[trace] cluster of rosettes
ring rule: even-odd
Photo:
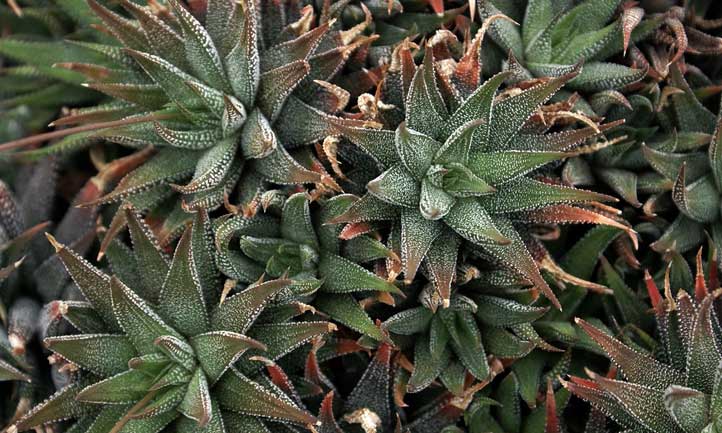
[[[712,98],[722,87],[686,55],[722,55],[722,40],[712,35],[722,21],[703,17],[713,9],[704,0],[666,8],[626,1],[378,0],[309,1],[299,0],[87,0],[58,5],[16,0],[0,8],[0,24],[20,36],[0,39],[0,54],[15,61],[0,78],[14,90],[0,93],[1,140],[0,161],[52,156],[10,182],[0,186],[0,386],[13,390],[11,410],[0,409],[8,433],[31,430],[82,433],[362,433],[459,433],[463,432],[562,433],[562,414],[572,393],[592,404],[585,433],[607,431],[606,415],[629,433],[710,433],[722,427],[722,384],[716,250],[722,249],[720,123]],[[52,124],[57,130],[24,139],[23,109],[42,119],[65,105],[75,106]],[[648,273],[644,297],[628,281],[642,285],[639,269],[658,265],[668,261],[664,298]],[[700,251],[695,281],[684,255],[710,240],[710,281],[705,282]],[[589,380],[578,376],[584,365],[600,366],[600,355],[615,364],[606,377],[587,370]],[[6,20],[6,10],[44,24],[25,34],[21,19]],[[560,225],[595,224],[583,237]],[[637,253],[641,236],[658,255]],[[37,76],[50,86],[45,93],[30,88]],[[611,245],[618,259],[611,263],[602,255]],[[68,163],[55,154],[88,155]],[[44,231],[54,250],[35,236]],[[55,228],[44,222],[63,215]],[[96,264],[84,257],[97,250]],[[648,296],[656,321],[647,312]]]

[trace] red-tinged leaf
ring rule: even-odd
[[[637,384],[605,378],[588,371],[588,373],[601,389],[610,395],[622,405],[627,414],[633,417],[640,423],[647,426],[655,431],[676,431],[677,424],[671,417],[667,411],[664,404],[664,391]]]
[[[254,356],[252,360],[261,362],[266,366],[266,371],[271,382],[279,388],[285,395],[289,397],[297,404],[301,407],[303,405],[301,398],[298,394],[290,378],[281,367],[272,360],[259,356]]]
[[[339,234],[338,237],[343,240],[351,240],[357,237],[370,232],[374,230],[367,222],[361,222],[359,223],[352,223],[346,224]]]
[[[390,395],[391,380],[390,377],[390,368],[391,346],[386,343],[382,343],[378,348],[371,362],[349,396],[344,407],[346,412],[353,412],[364,409],[371,411],[380,418],[384,422],[388,422],[391,418]]]
[[[681,373],[670,367],[657,361],[652,357],[634,350],[581,319],[577,318],[575,322],[606,352],[611,359],[621,370],[626,378],[630,381],[651,387],[662,389],[670,385],[683,383],[683,378]]]
[[[559,423],[559,418],[557,415],[557,407],[556,400],[554,397],[554,389],[552,386],[552,382],[551,380],[547,382],[547,393],[545,407],[547,419],[546,420],[546,425],[544,429],[544,433],[561,433],[561,427]]]
[[[622,425],[629,426],[638,425],[637,420],[627,413],[623,405],[606,393],[593,381],[574,376],[571,376],[569,381],[561,380],[562,385],[572,393],[578,397],[590,403],[593,407],[607,415],[612,416]]]
[[[320,424],[318,428],[318,433],[343,433],[334,416],[333,411],[333,404],[334,392],[330,391],[324,398],[321,404],[318,417]]]
[[[626,232],[634,244],[635,248],[638,248],[638,240],[637,233],[629,226],[596,212],[583,208],[568,205],[560,204],[533,211],[527,214],[529,221],[535,221],[541,223],[566,224],[570,223],[577,224],[583,223],[604,225],[617,228]]]
[[[443,14],[445,9],[443,0],[427,0],[427,2],[431,7],[433,10],[437,15],[441,15]]]
[[[486,244],[482,246],[483,250],[492,256],[502,264],[507,267],[519,273],[529,281],[549,299],[556,308],[561,309],[558,299],[552,290],[541,275],[539,269],[520,236],[509,220],[502,218],[495,218],[497,225],[505,237],[513,241],[507,245],[500,245]]]
[[[459,61],[454,72],[454,77],[464,92],[470,94],[474,90],[478,88],[481,78],[481,67],[480,48],[485,32],[478,31],[466,49],[465,53]],[[472,21],[475,15],[471,13]],[[469,3],[475,5],[475,1]]]
[[[409,39],[407,38],[398,45],[394,50],[392,54],[392,61],[388,71],[389,74],[394,75],[398,75],[403,89],[403,95],[408,95],[417,67],[413,57],[412,48],[415,44],[411,43]],[[404,104],[404,98],[402,98],[400,102]]]
[[[676,44],[676,51],[674,57],[670,59],[669,64],[677,62],[684,54],[687,50],[688,44],[688,40],[686,32],[685,27],[681,21],[675,18],[670,17],[665,19],[665,23],[672,31],[674,35]]]
[[[633,30],[639,25],[645,13],[644,9],[640,7],[628,7],[624,8],[621,16],[623,36],[623,51],[625,55],[627,51]]]
[[[702,247],[698,251],[696,258],[696,265],[695,288],[695,299],[697,303],[702,303],[704,299],[709,293],[706,283],[702,263]]]
[[[662,304],[663,300],[660,293],[659,289],[654,281],[654,280],[648,270],[645,269],[644,281],[646,286],[648,295],[652,304],[652,307],[657,311]]]
[[[268,50],[261,59],[261,66],[263,73],[284,65],[286,65],[298,60],[307,60],[309,56],[316,48],[330,28],[330,23],[326,22],[304,33],[298,37],[289,41],[274,46],[268,49]]]

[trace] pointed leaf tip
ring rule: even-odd
[[[54,248],[56,253],[62,250],[65,246],[58,242],[56,238],[51,234],[49,232],[45,232],[44,234],[50,243]]]

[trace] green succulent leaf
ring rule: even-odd
[[[228,298],[217,307],[211,315],[211,329],[218,331],[228,331],[243,334],[248,330],[270,300],[282,290],[286,288],[291,284],[291,280],[283,279],[278,279],[250,286],[241,292]]]
[[[191,228],[185,231],[180,240],[159,296],[159,310],[174,328],[184,335],[191,336],[204,332],[208,329],[208,317],[203,292],[195,264]]]
[[[167,336],[172,336],[182,340],[182,336],[164,322],[159,315],[150,308],[147,303],[119,280],[113,276],[110,282],[110,289],[114,315],[137,351],[142,354],[149,354],[157,351],[155,340],[160,337]]]
[[[378,341],[384,340],[384,337],[380,329],[375,324],[356,299],[352,296],[348,294],[324,294],[315,301],[315,306],[322,312],[326,314],[334,320],[352,329]]]
[[[401,293],[400,289],[394,285],[377,276],[360,266],[342,257],[332,254],[323,254],[318,265],[318,271],[320,276],[324,279],[324,283],[321,289],[323,292],[336,293],[348,293],[364,291],[377,291],[395,293]]]
[[[63,358],[83,368],[101,376],[111,376],[126,371],[128,367],[128,361],[136,355],[136,350],[127,337],[122,335],[102,334],[87,334],[83,335],[53,337],[45,338],[44,343],[46,347]]]
[[[315,425],[315,417],[295,405],[288,398],[284,398],[271,392],[232,369],[229,374],[225,374],[217,386],[218,401],[221,407],[240,414],[304,425]]]

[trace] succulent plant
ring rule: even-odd
[[[547,177],[528,175],[540,166],[589,150],[579,144],[601,132],[597,127],[549,134],[534,132],[532,116],[557,90],[579,73],[575,70],[561,77],[545,80],[526,90],[512,90],[504,96],[496,96],[497,89],[511,73],[501,73],[480,85],[478,48],[471,44],[464,57],[457,61],[452,57],[436,57],[435,52],[444,52],[443,41],[436,46],[426,45],[424,65],[417,67],[412,61],[409,43],[397,48],[381,98],[379,115],[384,121],[383,129],[361,128],[344,125],[339,127],[340,133],[369,153],[383,170],[382,174],[368,183],[368,192],[345,213],[331,221],[353,224],[370,221],[392,221],[394,226],[391,238],[399,248],[405,280],[413,280],[420,266],[424,264],[444,306],[450,305],[450,293],[461,243],[465,241],[526,278],[556,304],[556,297],[542,277],[525,242],[524,222],[602,222],[599,215],[578,205],[614,200],[602,194],[567,187]],[[604,218],[603,223],[617,224]]]
[[[202,211],[195,215],[194,224],[184,232],[170,264],[157,246],[148,228],[127,206],[125,212],[134,248],[132,252],[117,239],[106,252],[116,275],[110,277],[49,236],[51,242],[87,301],[63,302],[59,308],[63,316],[79,333],[46,337],[45,344],[58,362],[68,363],[77,371],[75,380],[32,410],[13,426],[22,431],[47,423],[73,418],[77,429],[92,423],[109,431],[160,430],[173,423],[173,429],[192,432],[210,428],[214,431],[263,431],[263,420],[294,423],[301,426],[314,425],[317,419],[275,389],[250,378],[258,373],[252,359],[278,359],[314,337],[330,331],[333,327],[327,322],[257,321],[275,295],[289,284],[290,280],[278,279],[251,285],[218,303],[221,294],[211,253],[208,220]]]
[[[542,340],[531,325],[548,311],[549,307],[529,305],[534,296],[532,292],[519,290],[508,296],[503,295],[505,287],[494,290],[490,278],[482,279],[454,288],[448,307],[436,310],[438,305],[433,298],[438,296],[433,287],[428,284],[418,295],[420,301],[412,303],[383,322],[382,326],[394,339],[398,338],[400,347],[409,346],[409,352],[413,354],[413,367],[404,392],[415,393],[422,391],[438,380],[455,395],[463,394],[467,372],[479,380],[485,380],[491,373],[487,355],[493,355],[499,358],[515,359],[523,357],[538,345],[546,349],[553,348]],[[513,274],[499,277],[513,280]],[[405,344],[402,336],[409,336],[410,341]]]
[[[188,207],[219,205],[249,167],[266,179],[279,184],[322,183],[322,175],[299,165],[286,149],[311,143],[325,136],[325,111],[334,112],[345,104],[343,91],[327,82],[339,71],[353,50],[370,40],[359,35],[364,26],[346,31],[330,31],[332,22],[326,21],[313,28],[313,9],[270,2],[247,2],[240,4],[224,0],[208,2],[194,14],[178,1],[170,1],[170,9],[155,4],[155,9],[126,1],[121,4],[135,19],[130,20],[91,0],[90,6],[106,28],[123,46],[83,44],[82,49],[95,53],[96,61],[64,62],[62,68],[83,73],[91,82],[87,86],[115,97],[113,102],[81,110],[55,124],[85,123],[76,134],[72,128],[60,133],[68,136],[43,152],[77,149],[102,139],[135,148],[155,145],[159,151],[123,180],[113,192],[99,201],[110,202],[141,194],[135,206],[157,202],[176,191],[184,195]]]
[[[629,29],[633,29],[646,17],[661,22],[661,26],[657,28],[653,36],[637,46],[633,42],[629,42],[629,56],[636,67],[647,68],[649,75],[656,80],[664,79],[669,75],[670,66],[680,60],[691,63],[696,63],[704,57],[713,57],[722,53],[722,39],[710,33],[722,25],[722,20],[704,18],[714,12],[710,2],[704,1],[696,2],[658,1],[628,2],[622,5],[621,19],[625,34],[625,40],[628,40]],[[702,72],[695,65],[696,72]],[[625,53],[628,45],[625,41]]]
[[[533,290],[523,288],[524,282],[505,272],[477,272],[477,277],[455,287],[450,308],[434,313],[424,305],[400,311],[382,324],[411,360],[407,347],[413,351],[413,368],[405,389],[412,395],[439,381],[454,396],[463,395],[464,374],[476,376],[479,368],[489,359],[491,369],[499,359],[508,367],[504,379],[495,381],[483,392],[476,395],[464,414],[465,422],[471,433],[491,431],[518,432],[541,431],[545,418],[543,391],[548,381],[553,382],[560,410],[566,406],[569,395],[561,390],[557,376],[578,370],[589,354],[602,354],[599,348],[582,332],[569,323],[569,318],[577,314],[587,314],[590,305],[600,305],[600,295],[609,299],[612,288],[622,303],[625,288],[618,287],[616,280],[596,279],[611,286],[590,288],[569,284],[560,296],[561,310],[550,308],[549,302],[529,302],[534,298]],[[573,270],[580,280],[590,280],[602,252],[616,237],[625,236],[623,231],[612,227],[600,226],[591,230],[569,250],[560,265]],[[464,346],[454,342],[454,338],[466,335],[459,329],[467,330],[478,339],[467,338]],[[589,321],[603,329],[608,330],[601,321],[593,317]],[[447,318],[466,313],[467,320],[453,320]],[[410,341],[402,340],[399,335],[414,334]],[[425,348],[446,346],[445,350]],[[419,298],[429,295],[429,287]],[[447,325],[456,328],[446,332]],[[473,367],[466,367],[471,359]],[[466,259],[466,265],[475,263]]]
[[[279,217],[269,209],[250,218],[239,215],[228,218],[218,224],[215,233],[219,267],[228,278],[244,283],[256,281],[264,275],[273,278],[287,277],[294,282],[287,291],[297,299],[309,303],[338,322],[379,341],[384,339],[379,329],[361,307],[353,295],[371,292],[402,293],[398,287],[361,266],[379,259],[397,258],[388,248],[369,234],[363,232],[353,233],[353,238],[344,242],[339,238],[351,236],[341,233],[342,226],[322,223],[344,212],[355,202],[355,197],[347,194],[320,200],[318,205],[311,203],[308,194],[301,192],[292,195],[283,201]]]
[[[401,431],[413,433],[433,433],[457,424],[474,397],[488,385],[495,375],[504,368],[498,360],[492,364],[492,373],[486,380],[478,382],[470,378],[459,384],[459,392],[453,393],[442,388],[430,393],[426,393],[414,403],[408,405],[404,388],[409,377],[408,366],[392,345],[385,342],[378,345],[370,358],[362,353],[368,350],[353,342],[331,340],[324,344],[315,344],[307,357],[304,370],[304,378],[318,389],[314,392],[325,397],[320,405],[319,419],[322,423],[319,430],[325,433],[356,432],[381,432]],[[329,429],[323,430],[327,424]],[[342,370],[344,375],[338,375]]]
[[[706,238],[711,251],[722,250],[718,100],[722,52],[722,19],[712,0],[450,0],[11,0],[0,6],[0,299],[0,425],[2,431],[138,433],[180,432],[329,433],[563,433],[635,432],[709,433],[722,429],[719,314],[718,263],[709,253],[710,282],[704,281],[700,252],[696,279],[687,261]],[[614,194],[623,200],[621,211],[610,205]],[[662,296],[654,281],[666,284]]]
[[[715,270],[710,276],[709,287],[704,276],[700,251],[697,258],[697,273],[694,287],[682,288],[674,298],[667,273],[663,296],[649,274],[646,279],[649,295],[654,311],[660,341],[654,351],[643,351],[639,345],[626,344],[582,320],[577,318],[578,324],[607,354],[618,370],[618,374],[607,377],[588,371],[591,380],[573,376],[563,384],[576,395],[588,401],[623,427],[632,431],[659,432],[708,432],[718,428],[721,416],[717,393],[720,387],[720,368],[722,356],[718,348],[720,337],[716,324],[718,319],[716,300],[720,294]],[[714,259],[710,267],[717,268]]]
[[[490,20],[489,29],[490,37],[506,52],[511,53],[516,64],[508,66],[523,76],[530,77],[560,76],[568,73],[577,63],[584,63],[584,68],[580,74],[569,81],[566,88],[590,95],[601,91],[618,90],[643,78],[646,74],[645,69],[635,69],[610,61],[610,57],[625,50],[630,41],[636,41],[651,35],[661,24],[662,18],[639,19],[631,29],[622,26],[626,22],[623,14],[617,18],[617,11],[623,0],[568,2],[557,2],[546,0],[532,0],[524,3],[523,21],[518,25],[507,18]],[[484,20],[502,14],[492,0],[479,0],[479,14]]]
[[[562,176],[574,185],[606,184],[638,210],[628,207],[624,213],[651,248],[645,248],[637,254],[626,239],[620,237],[613,242],[619,261],[614,267],[604,260],[597,282],[608,285],[614,290],[615,297],[604,298],[606,314],[613,315],[617,321],[650,330],[650,317],[643,313],[647,307],[639,304],[639,297],[633,289],[639,285],[639,267],[650,268],[657,276],[664,263],[672,263],[671,275],[675,287],[687,287],[693,275],[686,263],[685,253],[706,242],[705,230],[711,235],[713,223],[699,223],[688,218],[679,210],[672,192],[680,170],[685,161],[694,172],[701,173],[708,171],[707,148],[713,137],[714,116],[700,104],[699,97],[694,94],[676,66],[670,71],[670,81],[685,90],[673,95],[634,95],[635,120],[619,128],[615,136],[622,136],[622,142],[592,155],[585,161],[569,160]],[[691,116],[684,120],[684,112],[696,112],[697,116]],[[697,128],[706,123],[707,133]],[[715,195],[707,195],[705,200],[716,200]]]
[[[717,151],[720,141],[718,120],[696,97],[678,68],[672,67],[670,81],[679,91],[671,96],[672,120],[678,127],[678,133],[671,132],[671,138],[663,142],[667,146],[662,147],[642,146],[642,152],[647,162],[659,175],[654,183],[658,186],[655,192],[662,193],[670,192],[672,201],[679,213],[660,238],[651,247],[660,253],[670,249],[682,253],[698,247],[704,240],[703,231],[708,230],[718,247],[722,241],[719,230],[719,189]]]
[[[626,122],[608,134],[616,144],[584,157],[568,159],[561,177],[574,186],[606,185],[631,205],[640,209],[641,218],[654,221],[662,232],[650,238],[652,250],[662,253],[672,250],[681,254],[691,250],[703,243],[703,230],[707,229],[711,233],[712,220],[689,218],[679,197],[674,191],[682,191],[677,182],[682,166],[686,165],[687,180],[690,188],[693,181],[702,178],[710,171],[706,155],[716,128],[715,117],[707,106],[713,106],[702,87],[692,87],[691,82],[695,82],[694,74],[681,63],[670,67],[666,83],[644,85],[644,91],[630,95],[621,106],[609,107],[604,113],[611,122],[626,118]],[[711,194],[705,204],[713,207],[716,200],[715,194]],[[662,220],[667,217],[672,223]]]

